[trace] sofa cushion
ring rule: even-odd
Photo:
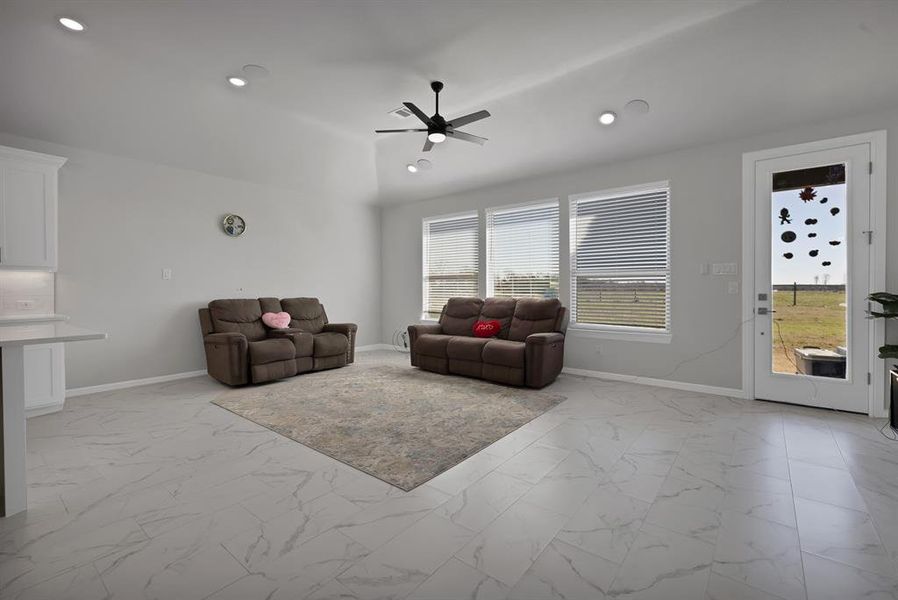
[[[478,362],[482,361],[482,351],[485,345],[489,342],[491,338],[467,337],[456,336],[449,339],[446,349],[446,355],[451,359],[459,359]]]
[[[448,343],[453,336],[441,334],[422,334],[415,340],[414,351],[418,354],[438,358],[447,358],[447,347]]]
[[[544,299],[526,298],[517,300],[507,339],[515,341],[524,341],[528,335],[535,333],[545,333],[555,331],[561,305],[559,299]]]
[[[209,313],[215,333],[235,332],[243,334],[250,341],[256,341],[264,339],[267,331],[261,319],[262,309],[258,299],[220,299],[209,302]]]
[[[348,338],[343,334],[332,332],[314,334],[314,340],[313,357],[329,357],[347,353],[349,342]]]
[[[482,299],[469,297],[455,297],[448,300],[440,319],[443,333],[449,335],[457,335],[471,337],[473,336],[473,325],[479,319],[483,303]]]
[[[482,358],[483,362],[488,364],[506,366],[520,369],[524,367],[525,343],[514,341],[495,339],[490,339],[484,347],[482,353]]]
[[[280,300],[280,305],[282,310],[289,313],[291,317],[290,327],[315,334],[321,333],[327,321],[327,317],[323,307],[317,298],[286,298]]]
[[[250,364],[255,365],[259,365],[288,360],[292,361],[295,357],[294,343],[288,339],[266,339],[268,340],[254,341],[249,343]]]
[[[487,298],[484,301],[481,311],[480,318],[483,320],[497,320],[500,324],[500,331],[498,335],[499,339],[507,339],[510,325],[515,309],[517,300],[513,298]]]

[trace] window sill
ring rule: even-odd
[[[613,340],[636,342],[667,344],[671,343],[672,335],[670,332],[656,332],[620,329],[611,329],[596,327],[586,327],[573,325],[568,328],[567,333],[574,336],[606,339]]]

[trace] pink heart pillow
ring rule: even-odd
[[[290,325],[291,318],[290,314],[286,312],[281,312],[277,313],[271,312],[267,312],[262,315],[262,320],[265,325],[273,329],[281,329],[286,328]]]

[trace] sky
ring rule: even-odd
[[[817,194],[813,201],[805,202],[799,198],[800,189],[772,193],[771,210],[772,214],[771,229],[771,280],[774,285],[796,283],[803,284],[814,284],[814,276],[819,276],[819,283],[824,284],[824,274],[829,274],[829,284],[842,284],[846,283],[847,246],[845,242],[847,222],[846,199],[846,184],[814,187]],[[796,240],[788,244],[780,238],[785,231],[793,231],[796,235]],[[787,208],[790,214],[791,223],[781,224],[780,214],[781,208]],[[805,224],[806,219],[817,219],[817,224]],[[820,253],[815,257],[809,256],[809,252],[816,249]],[[834,207],[840,211],[835,216],[830,213]],[[792,253],[794,258],[786,259],[784,253]],[[830,245],[830,241],[842,242],[837,246]],[[832,263],[828,267],[821,264],[824,260]],[[817,233],[816,238],[809,238],[808,233]],[[824,198],[829,198],[824,204],[819,203]]]

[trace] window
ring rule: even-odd
[[[558,223],[559,217],[557,200],[553,202],[487,210],[486,216],[487,258],[487,296],[554,298],[558,296],[558,264],[559,252]]]
[[[458,296],[478,296],[479,220],[476,212],[456,216],[425,219],[423,225],[423,315],[424,319],[438,319],[448,298]]]
[[[591,328],[664,332],[669,332],[670,320],[669,283],[670,277],[669,254],[669,188],[667,182],[646,186],[580,196],[571,200],[571,307],[573,324]]]

